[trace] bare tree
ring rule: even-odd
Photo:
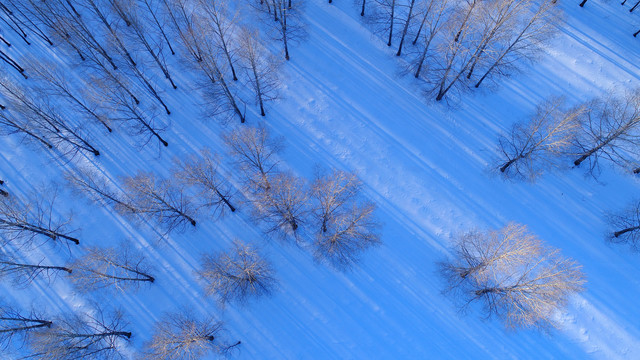
[[[563,307],[571,295],[581,291],[585,280],[579,265],[573,260],[563,257],[558,250],[548,247],[523,225],[511,223],[499,230],[486,232],[471,232],[458,237],[454,249],[454,258],[442,265],[442,270],[451,291],[461,295],[467,304],[477,300],[481,301],[488,316],[496,316],[509,328],[542,327],[554,325],[552,317],[555,311]]]
[[[261,45],[256,31],[252,31],[243,27],[240,37],[240,44],[241,48],[239,54],[244,63],[243,67],[247,75],[250,84],[256,96],[256,101],[259,105],[261,116],[265,116],[264,102],[271,101],[276,99],[278,90],[281,84],[278,74],[279,63],[274,57],[269,55]]]
[[[144,256],[134,249],[130,244],[123,243],[116,247],[106,248],[91,247],[87,249],[85,254],[69,265],[73,271],[69,277],[79,291],[87,292],[102,288],[112,287],[119,291],[126,291],[139,288],[142,284],[155,282],[155,278],[149,274],[150,268]]]
[[[433,42],[436,37],[449,21],[449,17],[451,12],[450,7],[450,0],[444,0],[440,1],[436,0],[427,0],[424,6],[422,20],[415,38],[412,43],[415,46],[418,41],[422,32],[423,34],[424,42],[420,44],[422,47],[420,54],[416,59],[414,77],[418,79],[426,61],[430,49]],[[424,32],[421,31],[424,27]]]
[[[447,93],[458,84],[469,64],[473,58],[473,46],[479,40],[472,36],[468,41],[466,34],[480,32],[471,28],[476,22],[470,22],[466,21],[461,25],[454,21],[445,23],[446,27],[443,29],[445,38],[442,42],[437,42],[435,51],[438,55],[431,66],[428,76],[428,81],[433,84],[433,90],[436,94],[436,101],[442,100]],[[454,35],[456,31],[463,36]]]
[[[70,243],[79,244],[79,240],[71,236],[73,232],[69,227],[71,220],[71,216],[61,217],[54,214],[55,205],[55,191],[52,191],[50,195],[46,198],[37,198],[26,204],[19,201],[13,196],[0,198],[0,233],[5,241],[11,242],[17,240],[23,241],[28,244],[37,239],[43,239],[50,242],[57,243]]]
[[[282,42],[286,61],[290,59],[289,50],[289,45],[298,41],[306,34],[300,17],[302,9],[303,2],[297,2],[295,6],[289,6],[288,0],[271,0],[273,9],[271,13],[271,7],[267,6],[263,7],[258,7],[263,13],[263,22],[271,29],[271,35],[274,40]],[[264,0],[267,5],[269,0]]]
[[[251,189],[269,189],[269,175],[275,173],[278,161],[275,157],[282,149],[282,138],[272,138],[265,127],[242,127],[224,135],[223,139],[229,151],[242,171],[243,171]]]
[[[345,268],[357,261],[359,255],[367,249],[380,243],[378,232],[379,225],[373,215],[376,207],[373,203],[359,199],[362,184],[355,174],[335,170],[327,175],[317,174],[312,187],[311,195],[314,201],[313,217],[318,230],[314,241],[315,251],[314,255],[317,259],[328,261],[333,265],[340,268]]]
[[[108,67],[106,63],[93,52],[88,52],[85,64],[89,70],[87,76],[89,82],[93,84],[97,92],[101,96],[97,99],[92,99],[96,102],[104,98],[108,99],[111,93],[105,91],[124,92],[137,104],[141,103],[138,97],[133,91],[128,76],[124,76],[121,72],[114,71]]]
[[[626,92],[625,97],[618,97],[611,95],[603,99],[595,100],[588,105],[589,110],[580,117],[581,123],[581,132],[575,143],[576,153],[579,157],[573,162],[576,167],[586,160],[589,160],[591,173],[598,169],[599,159],[603,157],[622,167],[626,167],[639,155],[638,141],[640,141],[640,90]]]
[[[166,36],[161,24],[159,25],[158,18],[150,0],[142,0],[140,6],[134,0],[109,0],[114,10],[126,24],[130,41],[141,47],[148,53],[175,90],[177,87],[172,78],[163,51],[163,43],[161,35]],[[150,26],[151,22],[156,22],[156,26]],[[170,47],[170,43],[167,39],[167,43]]]
[[[404,22],[402,33],[400,38],[400,42],[398,47],[398,51],[396,52],[396,56],[400,56],[401,55],[404,42],[406,36],[410,26],[412,22],[415,17],[414,13],[414,9],[416,2],[416,0],[410,0],[409,3],[407,16]]]
[[[202,77],[199,81],[203,91],[207,107],[208,115],[213,116],[222,115],[228,117],[236,115],[242,123],[245,123],[245,114],[240,108],[240,99],[231,85],[225,80],[224,71],[217,58],[218,46],[216,42],[216,29],[207,18],[194,13],[194,9],[183,0],[177,0],[170,3],[165,2],[181,44],[189,55],[191,64],[196,68]]]
[[[44,328],[50,328],[53,323],[49,320],[40,312],[33,309],[30,311],[26,312],[12,306],[3,301],[0,304],[0,349],[5,350],[11,345],[18,347],[28,340],[29,336],[33,333]]]
[[[234,48],[230,43],[234,36],[234,30],[236,21],[234,16],[229,16],[229,12],[228,7],[225,1],[216,1],[198,0],[199,9],[202,10],[203,15],[211,25],[212,34],[215,34],[215,42],[218,48],[224,55],[228,62],[234,81],[238,80],[234,66],[233,58],[235,53]]]
[[[96,156],[101,154],[86,138],[82,133],[81,127],[72,124],[55,110],[48,101],[47,95],[43,92],[39,93],[33,89],[30,91],[22,88],[7,78],[0,78],[0,93],[9,101],[7,107],[14,109],[14,116],[20,116],[24,119],[23,123],[29,123],[46,143],[62,151],[66,154],[72,156],[81,151],[85,151],[90,152]]]
[[[14,31],[17,35],[23,39],[28,46],[32,44],[27,40],[28,35],[25,29],[29,30],[25,23],[8,7],[2,3],[0,3],[0,11],[6,15],[1,17],[0,16],[0,20],[5,23],[6,26]]]
[[[461,92],[469,89],[474,80],[476,88],[489,77],[496,78],[509,75],[513,71],[517,70],[520,63],[534,59],[541,49],[543,44],[552,36],[555,30],[554,25],[561,16],[554,7],[553,0],[534,2],[526,0],[510,0],[488,1],[473,0],[456,7],[442,4],[438,4],[440,8],[431,9],[434,5],[427,5],[427,9],[436,12],[426,11],[419,32],[428,18],[433,22],[431,35],[425,34],[426,46],[417,61],[415,76],[419,76],[425,62],[427,52],[435,38],[435,55],[429,66],[429,71],[425,78],[433,86],[432,90],[438,101],[442,100],[451,90]],[[441,33],[436,40],[435,33]]]
[[[104,27],[107,30],[103,37],[107,39],[107,42],[113,49],[119,53],[133,66],[137,66],[136,61],[132,58],[131,53],[127,48],[123,41],[120,33],[118,30],[118,18],[116,14],[112,16],[111,12],[107,12],[108,6],[104,1],[98,0],[77,0],[77,3],[85,8],[86,10],[94,15]]]
[[[91,314],[70,314],[53,319],[51,327],[33,333],[28,340],[28,344],[32,352],[30,358],[47,360],[62,359],[115,359],[124,358],[120,350],[122,341],[128,341],[132,335],[131,332],[124,331],[124,324],[121,312],[107,313],[98,308]]]
[[[93,52],[97,54],[109,63],[113,70],[117,70],[118,67],[113,57],[99,40],[95,33],[96,28],[92,24],[88,24],[85,20],[88,17],[82,17],[70,1],[64,0],[52,0],[44,2],[39,2],[35,0],[28,0],[33,8],[38,10],[33,13],[38,15],[38,19],[49,27],[53,33],[63,39],[84,59],[88,52]],[[94,1],[92,0],[83,0],[86,1]]]
[[[22,135],[25,140],[31,141],[43,144],[46,148],[52,149],[53,147],[38,131],[37,125],[27,119],[22,118],[20,114],[14,115],[10,109],[6,109],[3,105],[0,115],[0,132],[5,135],[17,134]]]
[[[127,63],[127,69],[129,74],[129,78],[132,78],[138,81],[141,86],[146,90],[148,94],[158,102],[163,108],[167,115],[171,115],[171,112],[164,100],[161,96],[161,92],[158,88],[142,70],[143,66],[134,66],[130,63]]]
[[[145,359],[172,360],[195,360],[209,357],[214,354],[224,354],[240,344],[240,340],[231,346],[220,339],[224,330],[223,324],[210,317],[196,317],[187,313],[168,314],[155,325],[151,341],[146,344]]]
[[[261,256],[256,249],[237,240],[229,251],[211,255],[205,255],[201,262],[201,269],[199,273],[206,283],[205,291],[207,295],[217,296],[222,305],[236,301],[242,303],[250,298],[271,294],[275,285],[274,271],[268,261]]]
[[[622,211],[608,216],[608,222],[610,230],[609,235],[609,240],[614,243],[627,243],[634,250],[640,250],[640,201],[635,201],[635,202]]]
[[[18,258],[16,253],[5,250],[0,250],[0,278],[9,277],[16,286],[25,286],[32,283],[36,278],[41,277],[50,281],[56,277],[58,273],[63,272],[70,274],[72,271],[71,269],[63,266],[44,265],[44,259],[38,262],[33,263],[28,261],[22,260]]]
[[[176,55],[170,40],[165,29],[166,26],[168,29],[168,24],[161,8],[160,3],[167,3],[163,0],[140,0],[142,9],[144,9],[140,12],[144,15],[149,17],[146,23],[153,23],[155,27],[160,33],[165,41],[172,55]]]
[[[475,84],[477,89],[488,76],[508,76],[511,71],[515,71],[520,63],[533,60],[542,50],[547,40],[554,36],[557,30],[557,24],[562,20],[562,14],[555,6],[556,0],[546,0],[539,2],[529,2],[522,15],[517,17],[516,23],[510,25],[500,41],[495,43],[492,50],[484,53],[485,66],[483,74]]]
[[[49,96],[60,98],[66,101],[73,109],[105,127],[109,133],[113,131],[110,125],[111,120],[102,107],[96,102],[91,99],[96,97],[93,90],[88,84],[83,82],[81,85],[82,90],[79,90],[65,73],[56,63],[46,61],[32,67],[37,79],[42,81],[41,85]]]
[[[235,208],[231,203],[232,189],[230,185],[218,170],[220,160],[218,156],[211,153],[211,151],[205,148],[197,155],[195,154],[188,156],[183,160],[175,158],[174,165],[176,169],[175,176],[186,185],[195,186],[199,189],[198,198],[204,207],[210,208],[214,214],[224,215],[226,209],[235,213]]]
[[[167,127],[159,124],[157,111],[152,108],[136,104],[135,98],[131,97],[125,89],[120,87],[115,89],[108,87],[108,83],[99,83],[100,90],[106,100],[107,104],[113,111],[113,120],[123,122],[127,127],[133,136],[139,136],[142,140],[139,146],[144,147],[154,138],[165,147],[169,145],[167,141],[162,137],[161,132]]]
[[[9,55],[3,51],[1,49],[0,51],[0,60],[8,65],[12,68],[18,71],[23,78],[28,79],[28,77],[25,73],[25,69],[15,60]]]
[[[87,167],[78,167],[73,171],[69,171],[64,175],[70,186],[79,193],[88,197],[91,201],[99,203],[105,203],[111,205],[118,211],[122,213],[126,213],[135,214],[138,210],[131,203],[124,193],[113,188],[113,184],[111,184],[105,176],[96,170],[91,169]]]
[[[168,180],[157,179],[155,174],[139,172],[136,176],[125,178],[123,184],[125,192],[130,200],[131,208],[137,209],[135,213],[151,219],[155,221],[168,232],[175,230],[183,230],[187,223],[196,226],[196,222],[193,217],[194,210],[192,204],[192,200],[184,193],[183,189],[177,187]],[[128,213],[128,209],[120,208],[123,212]]]
[[[576,136],[579,126],[577,119],[585,110],[583,106],[567,110],[565,110],[565,98],[551,98],[538,105],[536,112],[528,121],[514,124],[509,134],[498,139],[498,149],[502,155],[499,170],[507,178],[517,178],[534,181],[545,170],[559,166],[559,158],[567,154]]]
[[[68,24],[63,6],[60,2],[54,1],[43,2],[35,0],[18,1],[14,0],[10,0],[16,8],[20,9],[26,18],[28,18],[40,28],[45,29],[41,31],[50,39],[49,41],[51,44],[60,43],[72,49],[84,61],[84,56],[79,46],[75,44],[76,39],[72,40],[73,28]]]
[[[268,190],[262,188],[255,192],[255,198],[253,202],[254,209],[253,213],[254,219],[263,222],[267,225],[267,233],[275,232],[280,234],[284,237],[289,236],[293,236],[296,240],[299,239],[301,227],[305,222],[308,211],[308,197],[305,180],[286,172],[274,175],[269,177],[268,182],[270,186]]]

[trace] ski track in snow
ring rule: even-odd
[[[580,169],[548,174],[536,184],[504,182],[486,169],[495,156],[496,135],[529,114],[544,96],[565,94],[573,103],[590,98],[615,87],[632,87],[640,77],[640,68],[631,60],[640,58],[640,47],[632,36],[635,16],[626,7],[590,0],[583,10],[573,3],[562,3],[569,19],[541,61],[502,83],[498,89],[483,89],[449,105],[426,102],[412,76],[399,77],[401,63],[383,41],[371,34],[350,1],[337,0],[332,6],[321,0],[309,0],[305,10],[308,36],[300,45],[291,47],[291,60],[284,65],[285,85],[281,100],[269,106],[265,120],[250,112],[249,123],[264,122],[275,135],[284,135],[287,148],[282,156],[288,168],[310,178],[314,164],[357,171],[366,186],[366,194],[379,204],[379,216],[385,224],[382,246],[366,253],[361,263],[345,274],[315,263],[305,250],[266,236],[249,220],[246,208],[218,222],[198,217],[198,228],[159,241],[150,224],[132,225],[121,216],[61,192],[65,205],[74,210],[84,245],[96,245],[130,238],[143,249],[155,267],[157,283],[138,292],[115,295],[103,291],[90,296],[74,294],[65,280],[49,284],[39,281],[24,291],[1,285],[7,297],[43,303],[53,313],[86,306],[93,300],[119,304],[126,312],[135,347],[147,340],[151,326],[166,311],[187,308],[196,313],[212,313],[226,322],[230,340],[242,339],[241,350],[233,356],[242,359],[574,359],[640,359],[639,255],[604,243],[604,212],[620,208],[638,193],[636,179],[605,168],[600,183],[584,176]],[[509,221],[523,222],[542,238],[582,264],[589,281],[586,292],[574,298],[565,313],[557,314],[561,327],[546,334],[534,331],[508,332],[495,319],[483,320],[476,305],[462,314],[442,292],[435,263],[447,257],[450,236],[474,228],[497,228]],[[154,143],[142,150],[133,146],[134,140],[116,132],[95,139],[102,152],[100,159],[78,157],[76,161],[96,164],[113,180],[141,169],[166,176],[171,158],[209,146],[215,151],[224,152],[220,134],[234,126],[204,120],[195,109],[188,76],[175,76],[180,91],[166,90],[163,94],[173,112],[166,135],[170,147],[158,150]],[[278,270],[279,289],[272,297],[222,309],[205,296],[195,273],[201,253],[226,249],[236,237],[258,244]],[[5,137],[0,145],[0,171],[12,193],[22,195],[51,180],[62,183],[60,170],[35,150],[22,148],[15,138]],[[52,262],[66,259],[66,250],[49,258]],[[55,56],[47,49],[40,56]],[[21,52],[18,41],[12,51]]]

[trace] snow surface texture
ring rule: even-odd
[[[147,341],[153,324],[164,312],[187,308],[196,313],[209,313],[225,321],[229,339],[243,341],[235,359],[499,359],[640,358],[640,254],[630,253],[626,247],[606,245],[604,212],[620,209],[638,194],[636,179],[605,167],[599,183],[585,176],[581,169],[546,175],[536,184],[506,182],[487,172],[497,135],[533,111],[537,102],[550,95],[565,95],[574,103],[599,95],[611,88],[633,87],[640,78],[638,39],[633,38],[635,15],[617,4],[590,0],[583,9],[573,2],[559,4],[567,12],[567,21],[544,58],[525,72],[504,82],[494,91],[485,90],[466,96],[462,105],[427,104],[412,77],[398,77],[399,61],[383,41],[372,35],[349,0],[336,0],[332,6],[321,0],[310,0],[305,8],[308,36],[300,45],[291,48],[291,61],[285,64],[285,88],[279,101],[270,106],[266,120],[251,112],[248,123],[264,123],[274,135],[283,135],[287,146],[282,159],[296,173],[310,178],[314,164],[359,172],[368,196],[380,205],[378,215],[384,223],[383,245],[367,253],[353,270],[345,274],[315,263],[307,252],[289,244],[271,240],[249,221],[247,208],[220,221],[200,220],[197,228],[159,242],[145,226],[136,227],[105,209],[73,196],[64,204],[73,211],[83,245],[116,244],[121,238],[131,238],[155,264],[157,283],[136,293],[79,295],[61,278],[51,285],[41,281],[26,289],[15,289],[4,283],[1,291],[9,298],[46,305],[51,314],[84,307],[93,299],[123,307],[132,333],[132,349]],[[534,331],[508,332],[498,321],[481,319],[479,308],[472,306],[466,314],[459,313],[451,300],[440,294],[443,285],[437,275],[436,262],[446,258],[451,235],[474,228],[498,228],[511,221],[527,224],[534,233],[583,265],[588,279],[586,292],[572,299],[567,311],[557,316],[562,327],[547,334]],[[160,150],[151,145],[140,152],[129,137],[116,133],[95,139],[103,155],[80,162],[95,162],[111,179],[145,170],[168,176],[168,162],[176,155],[191,153],[205,146],[222,153],[221,132],[234,127],[203,121],[194,109],[185,80],[177,76],[179,91],[167,90],[164,95],[173,111],[166,137],[171,146]],[[259,244],[275,265],[280,287],[272,297],[220,310],[214,299],[206,298],[195,272],[200,254],[229,248],[234,237]],[[50,181],[62,182],[61,169],[43,154],[21,146],[13,136],[0,141],[0,171],[10,193],[21,196]],[[66,259],[64,250],[49,258],[52,263]]]

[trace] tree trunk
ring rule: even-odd
[[[0,219],[0,224],[2,224],[38,234],[46,236],[54,240],[61,238],[74,243],[77,245],[79,244],[79,240],[69,236],[55,232],[55,231],[50,230],[37,226],[29,224],[23,224],[14,222],[10,222],[2,219]]]
[[[620,130],[612,136],[608,138],[597,146],[583,154],[581,157],[574,161],[574,166],[578,166],[585,160],[596,152],[598,151],[615,139],[620,135]]]
[[[395,1],[397,0],[392,0],[391,8],[390,23],[389,39],[388,40],[387,46],[390,47],[392,43],[393,30],[395,19],[394,20],[395,14]]]
[[[504,173],[513,163],[519,159],[519,157],[512,159],[508,161],[500,167],[500,172]]]
[[[415,2],[415,0],[411,0],[409,11],[405,25],[403,29],[399,46],[396,56],[400,56],[401,54],[402,49],[403,45],[410,23]]]
[[[587,0],[583,0],[579,5],[580,7],[584,7],[585,3],[586,5]]]
[[[227,198],[226,196],[225,196],[216,189],[215,191],[220,198],[230,210],[231,212],[235,212],[236,209],[235,208],[230,202]]]
[[[360,16],[364,16],[365,14],[365,10],[366,0],[362,0],[362,6]]]
[[[640,226],[637,226],[628,228],[618,231],[614,232],[614,237],[618,238],[620,236],[628,232],[630,232],[640,230]]]
[[[468,12],[467,12],[463,21],[454,39],[455,42],[458,42],[464,28],[471,14],[471,13],[475,7],[477,2],[477,0],[473,0]]]
[[[425,44],[425,47],[418,63],[418,65],[415,74],[415,78],[419,78],[420,73],[427,55],[428,50],[430,46],[430,42],[431,42],[435,34],[432,34]]]
[[[0,265],[1,264],[12,266],[19,268],[38,269],[46,270],[50,270],[63,271],[68,273],[72,273],[72,269],[66,268],[67,267],[53,266],[38,265],[26,264],[16,263],[10,262],[0,261]]]
[[[416,45],[422,30],[426,21],[427,15],[428,17],[428,12],[425,12],[425,14],[422,20],[418,30],[416,36],[412,42],[412,45]]]
[[[640,6],[640,1],[638,1],[629,11],[629,12],[633,12],[636,8],[636,6],[637,8],[639,4]]]

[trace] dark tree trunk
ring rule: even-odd
[[[400,56],[402,51],[403,44],[411,21],[413,9],[415,4],[415,0],[411,0],[409,11],[405,25],[403,29],[399,46],[396,56]]]
[[[580,7],[584,7],[585,3],[586,5],[587,0],[583,0],[579,5]]]
[[[393,28],[395,20],[394,18],[395,16],[395,1],[397,0],[392,0],[391,8],[390,23],[390,28],[388,41],[387,45],[389,48],[392,44]]]
[[[361,12],[360,16],[364,16],[365,14],[365,10],[366,0],[362,0],[362,5]]]
[[[9,222],[0,218],[0,224],[5,224],[9,226],[42,235],[49,237],[53,240],[57,240],[59,238],[75,243],[77,245],[79,244],[79,240],[75,238],[62,234],[37,226],[29,224],[22,224]]]
[[[614,232],[614,237],[616,237],[616,238],[628,232],[630,232],[640,230],[640,226],[637,226],[628,228],[618,231]]]

